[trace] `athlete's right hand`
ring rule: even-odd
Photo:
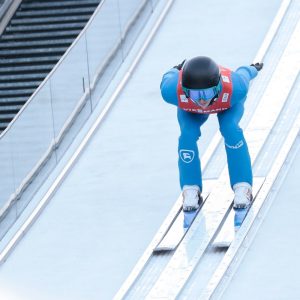
[[[183,61],[183,62],[173,67],[174,68],[179,69],[177,70],[181,70],[186,60],[185,58]]]

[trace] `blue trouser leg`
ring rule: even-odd
[[[202,181],[201,168],[198,149],[197,142],[201,134],[200,128],[203,123],[208,119],[208,115],[191,113],[178,109],[177,115],[180,128],[181,132],[179,139],[178,150],[178,156],[179,154],[178,162],[180,181],[181,188],[185,185],[198,185],[202,191]]]
[[[229,109],[223,112],[218,114],[218,118],[220,127],[220,132],[224,138],[227,157],[228,167],[230,179],[231,186],[239,182],[246,182],[252,185],[253,179],[250,157],[247,144],[243,134],[243,130],[239,127],[239,123],[243,115],[244,111],[244,102],[239,102]]]

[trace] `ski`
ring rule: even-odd
[[[208,196],[208,194],[202,196],[203,200],[201,205],[198,210],[186,212],[181,208],[179,212],[176,216],[171,226],[163,238],[158,244],[153,251],[155,253],[165,252],[170,251],[174,251],[178,246],[182,240],[195,219],[201,210],[204,203]]]
[[[223,226],[213,243],[214,248],[222,248],[227,249],[231,244],[235,237],[235,235],[241,226],[247,215],[256,197],[264,182],[264,178],[254,178],[253,191],[253,200],[250,206],[246,208],[236,209],[232,208]]]

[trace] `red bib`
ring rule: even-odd
[[[203,114],[207,114],[218,113],[227,109],[230,108],[231,97],[232,95],[232,91],[231,70],[227,69],[220,66],[221,78],[222,86],[222,90],[219,96],[212,105],[205,108],[203,108],[194,103],[190,98],[187,98],[182,88],[182,70],[179,71],[179,76],[177,85],[177,89],[178,107],[188,112],[195,113]]]

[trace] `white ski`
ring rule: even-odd
[[[213,246],[217,248],[222,248],[227,249],[235,238],[235,233],[237,232],[251,207],[251,206],[247,209],[243,209],[235,210],[232,208],[223,226],[213,243]],[[255,177],[257,178],[254,178],[253,191],[253,201],[254,201],[258,193],[264,182],[264,178],[259,177]]]
[[[209,195],[203,195],[203,203],[199,209],[195,211],[189,212],[185,212],[181,209],[179,213],[177,215],[170,228],[162,239],[153,251],[155,253],[157,253],[167,251],[174,251],[180,243],[196,217],[201,210],[201,208],[203,205],[208,196]]]

